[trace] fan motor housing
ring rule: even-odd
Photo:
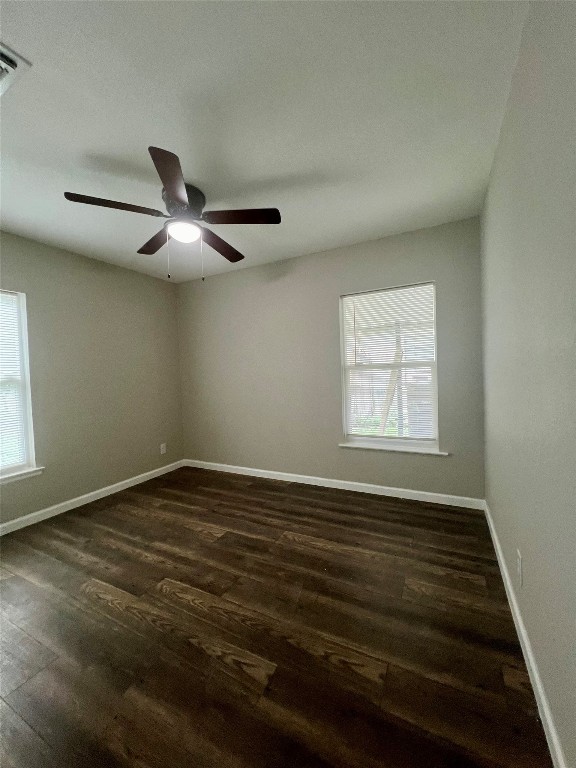
[[[201,215],[206,202],[205,194],[195,186],[186,183],[185,186],[188,199],[188,206],[185,206],[178,202],[176,202],[169,198],[164,187],[162,190],[162,198],[169,214],[175,218],[190,217],[199,219]]]

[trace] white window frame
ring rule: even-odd
[[[375,450],[379,450],[448,456],[446,452],[440,451],[438,427],[438,391],[437,368],[437,335],[436,312],[436,286],[434,281],[393,286],[341,295],[339,301],[340,324],[341,364],[342,407],[343,438],[338,447]],[[426,439],[405,437],[375,436],[360,436],[347,433],[348,381],[347,371],[352,368],[365,368],[365,366],[351,366],[346,364],[345,350],[344,299],[365,294],[380,293],[429,284],[433,287],[434,305],[434,339],[435,347],[434,362],[425,362],[426,367],[431,367],[433,387],[433,401],[432,401],[435,437]],[[375,368],[390,370],[399,366],[383,363],[370,366]],[[418,367],[424,363],[413,362],[405,364],[405,367]]]
[[[40,474],[44,468],[36,465],[31,394],[29,357],[28,348],[28,335],[26,301],[26,295],[20,292],[10,291],[2,289],[0,293],[16,295],[18,306],[20,354],[21,366],[21,383],[24,394],[24,428],[26,461],[20,464],[7,467],[0,467],[0,483],[5,483]]]

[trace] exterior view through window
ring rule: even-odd
[[[26,313],[25,294],[1,290],[0,295],[0,474],[2,478],[10,478],[35,469],[34,447],[28,359]]]
[[[405,447],[438,448],[435,312],[435,287],[433,283],[422,284],[345,296],[341,298],[341,315],[344,415],[344,434],[350,443],[359,442],[376,447],[393,447],[402,443]]]

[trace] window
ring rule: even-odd
[[[1,290],[0,295],[0,475],[3,480],[14,479],[39,472],[35,464],[28,356],[25,294]]]
[[[345,296],[341,298],[341,324],[343,385],[344,447],[384,448],[392,450],[438,453],[436,344],[435,323],[435,288],[433,283],[422,284]]]

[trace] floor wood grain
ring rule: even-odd
[[[217,768],[546,768],[552,766],[483,514],[472,510],[185,468],[9,535],[2,540],[1,765],[14,768],[59,767]]]

